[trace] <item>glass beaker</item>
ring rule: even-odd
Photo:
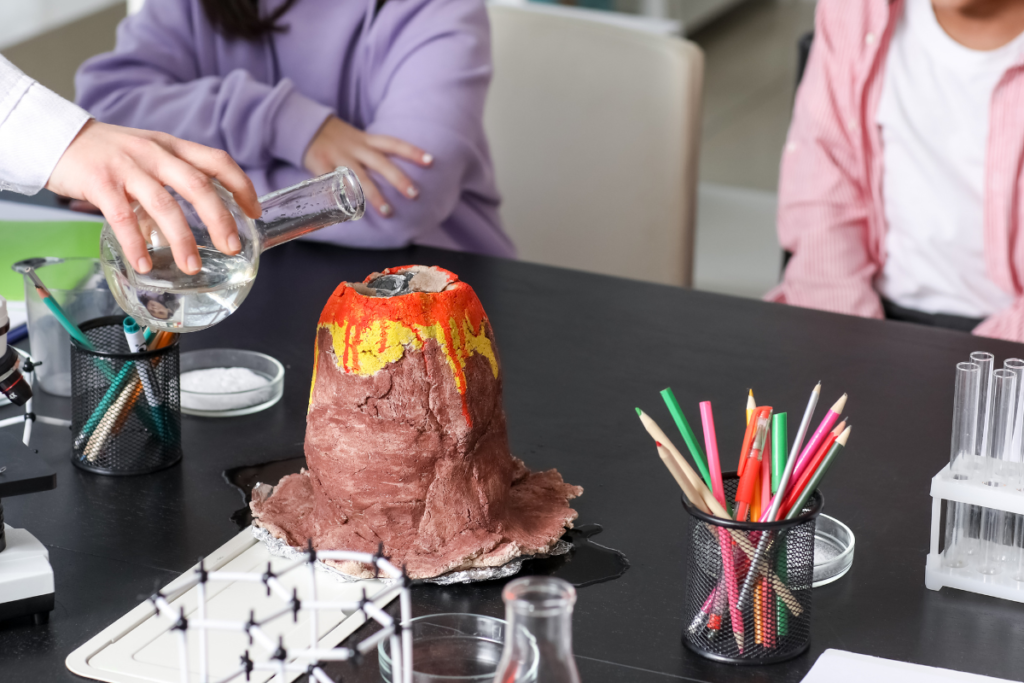
[[[241,211],[231,194],[215,181],[213,185],[236,222],[242,247],[237,255],[225,255],[216,249],[206,228],[192,205],[173,190],[169,190],[180,206],[196,241],[202,263],[201,271],[194,275],[184,274],[175,264],[169,243],[154,219],[139,205],[134,207],[154,266],[148,273],[139,274],[125,256],[109,224],[105,222],[101,235],[101,258],[105,274],[116,299],[127,314],[151,328],[179,333],[201,330],[220,322],[236,310],[248,295],[257,274],[260,254],[265,250],[324,227],[362,218],[365,205],[361,187],[355,175],[348,168],[339,168],[332,172],[259,198],[263,212],[259,219],[251,220]]]
[[[93,258],[69,258],[65,259],[50,257],[35,267],[37,274],[71,321],[79,325],[89,320],[121,313],[120,309],[103,275],[100,260]],[[28,323],[30,352],[34,361],[40,365],[33,372],[38,385],[49,394],[65,397],[71,397],[71,363],[69,335],[43,302],[30,278],[25,276],[25,297]]]
[[[575,589],[567,581],[553,577],[533,576],[514,580],[506,585],[502,593],[506,608],[506,641],[493,683],[581,683],[572,651],[572,612],[576,597]]]

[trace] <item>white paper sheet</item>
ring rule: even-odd
[[[863,683],[867,681],[875,683],[1009,683],[1007,680],[890,660],[833,649],[827,649],[819,658],[802,683]]]

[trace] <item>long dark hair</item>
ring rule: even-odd
[[[288,26],[277,24],[278,20],[293,6],[296,0],[287,0],[277,9],[268,16],[260,17],[258,0],[202,0],[202,5],[208,20],[215,29],[227,38],[237,38],[250,41],[257,40],[270,33],[286,31]]]

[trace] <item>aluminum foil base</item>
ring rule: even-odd
[[[436,577],[415,581],[440,585],[450,585],[506,578],[516,575],[521,569],[524,560],[564,555],[572,550],[573,544],[560,539],[549,553],[544,554],[521,556],[503,565],[495,567],[482,567],[447,573]],[[275,537],[265,528],[253,526],[252,531],[254,538],[265,546],[272,556],[290,559],[300,559],[306,557],[306,549],[289,546],[286,542]],[[344,573],[334,567],[318,561],[318,568],[340,581],[354,582],[360,579]]]

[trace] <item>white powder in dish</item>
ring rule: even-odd
[[[181,389],[181,405],[184,409],[207,411],[224,411],[241,409],[266,402],[271,396],[270,382],[266,377],[247,368],[237,367],[218,367],[190,371],[180,375]]]

